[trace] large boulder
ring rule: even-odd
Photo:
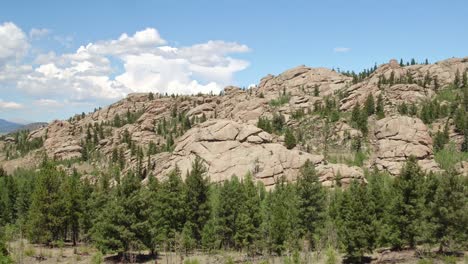
[[[219,182],[230,179],[234,175],[242,178],[248,173],[252,174],[255,179],[261,181],[267,186],[273,186],[278,178],[284,176],[289,180],[296,180],[299,169],[307,159],[316,164],[323,162],[323,156],[315,155],[297,150],[289,150],[281,144],[272,142],[272,136],[255,126],[230,120],[210,120],[194,127],[188,131],[178,141],[173,153],[169,155],[165,153],[158,154],[155,160],[156,164],[154,174],[162,178],[171,170],[178,167],[183,174],[191,169],[191,164],[197,155],[204,161],[212,182]]]
[[[354,180],[362,182],[365,182],[365,180],[362,168],[355,166],[349,166],[345,164],[319,164],[316,168],[320,181],[323,185],[329,187],[333,187],[337,185],[347,186]]]
[[[44,148],[48,156],[56,159],[63,160],[81,157],[81,147],[79,143],[75,138],[73,134],[74,130],[73,125],[66,121],[53,121],[47,128],[47,137],[44,143]]]
[[[374,164],[379,170],[386,170],[391,174],[395,175],[399,173],[403,165],[410,156],[414,156],[423,170],[430,171],[438,171],[439,167],[434,160],[432,143],[432,139],[430,135],[427,127],[420,119],[406,116],[392,116],[376,121],[375,134],[376,144]]]

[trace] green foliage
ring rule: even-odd
[[[338,263],[338,259],[337,254],[334,248],[330,247],[328,247],[325,253],[326,258],[325,263],[326,264],[336,264]]]
[[[392,217],[391,220],[391,226],[393,238],[390,244],[395,248],[402,248],[403,245],[408,245],[412,248],[414,248],[421,238],[424,216],[424,175],[420,168],[417,164],[415,158],[411,157],[402,169],[400,176],[395,179],[394,186],[396,196],[395,201],[391,210]]]
[[[285,122],[285,117],[281,114],[273,114],[273,116],[272,120],[271,120],[266,117],[259,117],[259,119],[257,123],[257,127],[258,127],[269,133],[271,133],[282,134]]]
[[[443,250],[445,249],[451,252],[465,248],[468,244],[468,234],[465,229],[468,225],[468,216],[466,213],[468,209],[468,190],[466,187],[466,180],[458,176],[449,173],[436,179],[436,189],[433,202],[431,205],[431,213],[432,217],[430,219],[434,227],[433,235],[435,240],[440,244],[439,249]]]
[[[314,236],[320,235],[320,227],[324,225],[326,208],[326,192],[324,188],[321,184],[315,170],[313,163],[307,160],[301,169],[300,176],[297,181],[298,207],[300,218],[300,224],[303,231],[302,231],[312,244]]]
[[[284,91],[283,92],[277,99],[272,99],[269,103],[270,106],[273,107],[278,107],[283,105],[289,103],[291,96],[292,95],[288,94]]]
[[[314,87],[314,96],[317,97],[321,94],[320,93],[319,87],[320,86],[316,85]]]
[[[148,206],[148,200],[142,196],[140,180],[135,173],[129,172],[113,192],[111,197],[99,213],[93,224],[91,231],[92,237],[98,249],[102,252],[116,251],[122,253],[132,250],[138,250],[142,249],[149,244],[149,227],[145,210]]]
[[[191,170],[188,174],[185,181],[186,187],[186,192],[185,199],[186,197],[187,215],[186,220],[192,224],[191,228],[194,237],[197,241],[201,240],[201,234],[204,226],[208,221],[210,214],[210,210],[208,198],[209,196],[208,189],[209,191],[209,180],[206,176],[206,169],[201,158],[197,156],[192,164]]]
[[[451,170],[453,169],[455,164],[461,161],[468,160],[468,153],[465,152],[461,152],[457,150],[454,144],[448,144],[445,148],[436,152],[434,157],[436,161],[441,167],[442,169],[447,170]]]
[[[100,252],[95,253],[92,257],[91,262],[93,264],[99,264],[103,263],[104,259],[103,254]]]
[[[285,133],[285,145],[287,149],[291,149],[295,147],[296,145],[296,139],[293,133],[290,129],[287,129]]]
[[[354,180],[348,190],[344,192],[344,196],[339,209],[339,213],[342,224],[339,233],[342,240],[345,241],[345,250],[349,259],[356,259],[359,263],[366,252],[371,252],[375,246],[375,240],[373,222],[375,221],[374,206],[371,202],[368,201],[368,195],[367,190],[364,185],[361,185]]]
[[[434,151],[439,151],[443,149],[445,145],[449,142],[448,127],[447,125],[445,129],[443,132],[439,131],[438,130],[434,136],[433,144],[434,146]]]
[[[382,94],[379,94],[377,101],[376,112],[377,118],[380,119],[384,118],[385,116],[384,108],[384,104]]]
[[[351,123],[354,128],[358,129],[365,135],[367,135],[368,129],[368,124],[367,120],[368,116],[368,112],[364,109],[361,110],[358,104],[356,104],[352,111],[351,118]]]
[[[48,244],[53,241],[58,240],[61,236],[66,216],[63,209],[64,207],[63,193],[60,189],[64,175],[62,171],[58,171],[50,162],[44,161],[37,179],[35,189],[31,198],[31,205],[28,218],[28,231],[31,241],[38,243],[44,243]]]
[[[300,228],[299,221],[298,197],[295,191],[295,185],[286,183],[285,179],[281,179],[275,186],[274,191],[268,194],[266,198],[266,204],[265,209],[270,212],[265,220],[266,232],[269,249],[280,255],[287,250],[292,250],[298,248],[298,242]]]
[[[181,232],[185,223],[186,202],[185,193],[185,188],[184,183],[181,178],[179,170],[177,169],[170,173],[158,189],[154,198],[151,202],[150,217],[150,231],[152,239],[151,249],[155,249],[156,247],[169,246],[169,249],[173,247],[175,240],[176,233]]]
[[[29,134],[29,130],[22,130],[24,131],[19,131],[11,134],[10,136],[14,138],[14,143],[6,143],[3,151],[7,154],[6,157],[8,159],[12,159],[16,158],[21,157],[34,150],[42,147],[44,139],[41,137],[32,139],[28,138]]]
[[[374,114],[375,112],[375,103],[373,95],[369,94],[365,102],[364,108],[367,114],[367,116],[370,116]]]

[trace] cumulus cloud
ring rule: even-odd
[[[24,92],[34,96],[47,95],[54,97],[67,97],[72,100],[105,99],[118,99],[132,92],[150,92],[188,94],[213,92],[218,93],[225,86],[233,82],[233,74],[248,67],[248,61],[231,58],[228,54],[248,52],[248,47],[234,42],[212,41],[191,46],[178,48],[164,45],[168,42],[161,37],[156,29],[148,28],[130,36],[124,33],[118,39],[98,41],[79,47],[76,52],[58,55],[52,52],[40,55],[36,58],[35,62],[40,64],[30,73],[18,81],[18,88]],[[123,72],[116,74],[109,58],[117,59],[123,65]],[[113,73],[116,78],[109,78]]]
[[[351,48],[345,47],[337,47],[332,50],[336,53],[345,53],[351,51]]]
[[[29,46],[25,33],[18,27],[14,24],[10,22],[6,22],[0,25],[0,67],[13,60],[19,60],[27,53]]]
[[[12,110],[19,109],[23,108],[23,105],[20,104],[15,102],[9,101],[3,101],[1,98],[0,101],[0,110]]]
[[[39,39],[49,34],[50,32],[50,30],[45,28],[32,28],[29,32],[29,37],[32,39]]]
[[[249,47],[235,42],[214,41],[179,47],[168,45],[155,28],[148,28],[131,34],[123,33],[116,39],[100,40],[80,46],[74,53],[57,54],[53,51],[38,55],[33,62],[20,65],[1,64],[2,60],[18,58],[27,51],[29,45],[23,31],[11,23],[6,23],[1,27],[10,32],[15,31],[16,37],[11,39],[9,34],[3,33],[5,41],[0,42],[0,91],[7,84],[24,94],[32,97],[34,107],[67,107],[72,104],[85,104],[98,101],[109,101],[119,99],[132,92],[155,92],[173,94],[219,93],[224,87],[233,83],[234,74],[248,67],[249,63],[244,60],[233,58],[233,54],[249,52]],[[48,33],[44,30],[34,29],[30,31],[30,37]],[[0,41],[2,36],[0,27]]]
[[[63,103],[53,99],[39,99],[34,101],[34,105],[42,107],[53,108],[59,108],[64,106],[64,104]]]

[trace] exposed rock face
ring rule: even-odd
[[[313,95],[315,86],[318,86],[320,92],[320,96],[330,95],[334,92],[343,88],[349,83],[351,82],[352,78],[343,75],[339,73],[326,68],[311,68],[302,65],[284,72],[277,76],[269,75],[262,79],[258,87],[257,94],[262,93],[266,98],[271,99],[278,97],[278,93],[283,91],[284,88],[293,95]]]
[[[47,138],[44,143],[44,147],[46,152],[49,157],[53,157],[57,159],[70,159],[74,158],[81,157],[81,147],[78,141],[74,138],[73,133],[73,126],[69,122],[65,121],[55,121],[49,125],[47,129]]]
[[[455,165],[455,170],[458,174],[463,176],[468,177],[468,161],[461,161],[456,164]]]
[[[93,135],[91,152],[102,154],[86,163],[96,169],[106,169],[112,156],[116,152],[125,162],[124,172],[135,167],[137,160],[135,150],[142,151],[150,166],[144,168],[160,178],[178,165],[184,176],[196,155],[200,156],[209,168],[209,174],[215,182],[223,181],[235,174],[241,178],[248,172],[271,187],[277,178],[284,175],[291,180],[295,180],[300,166],[308,159],[317,165],[317,171],[324,185],[333,186],[338,183],[346,185],[353,179],[363,180],[362,169],[341,164],[327,164],[320,155],[309,153],[321,153],[326,150],[337,156],[353,155],[349,151],[356,138],[362,138],[364,151],[371,150],[370,159],[363,164],[367,167],[373,165],[397,175],[408,156],[414,155],[424,170],[439,170],[433,158],[432,141],[428,129],[419,119],[397,116],[397,106],[404,102],[417,104],[434,96],[436,77],[439,89],[453,82],[457,70],[461,75],[468,67],[468,58],[450,59],[427,65],[401,66],[394,60],[382,65],[366,78],[353,85],[352,78],[329,69],[300,66],[286,71],[276,76],[269,75],[262,79],[258,86],[247,90],[232,86],[226,87],[222,95],[163,96],[158,94],[134,93],[111,105],[88,114],[77,115],[66,121],[56,121],[43,128],[31,132],[27,139],[44,138],[44,147],[36,151],[57,159],[68,159],[82,156],[80,141],[86,141],[88,127]],[[387,118],[377,121],[373,115],[368,119],[369,134],[365,135],[351,126],[349,115],[335,112],[335,104],[343,111],[349,111],[356,105],[362,106],[370,94],[376,98],[381,94],[384,101]],[[283,145],[284,137],[267,133],[256,127],[259,117],[266,117],[273,121],[273,116],[281,116],[280,125],[289,128],[295,133],[298,143],[295,149],[287,150]],[[155,143],[156,152],[167,150],[168,135],[176,141],[175,151],[148,155],[149,143]],[[449,119],[449,140],[459,148],[463,139],[462,134],[454,130],[453,122]],[[431,124],[432,134],[444,128],[447,120],[440,119]],[[335,116],[319,111],[332,101],[330,109]],[[285,94],[289,95],[284,100],[272,102]],[[17,143],[10,140],[2,142],[13,146]],[[123,122],[115,126],[117,117]],[[10,168],[21,167],[19,162]],[[384,85],[378,80],[387,79]],[[164,123],[163,133],[159,128]],[[394,82],[390,84],[391,76]],[[317,87],[319,95],[315,93]]]
[[[417,159],[419,164],[423,170],[435,171],[440,170],[433,157],[432,141],[427,126],[419,119],[406,116],[393,116],[376,121],[375,136],[377,140],[376,147],[374,165],[381,170],[385,170],[394,175],[398,174],[409,156],[413,156]]]
[[[191,164],[197,155],[201,157],[207,166],[211,181],[218,182],[228,179],[233,175],[243,178],[249,171],[255,179],[260,180],[267,186],[273,185],[278,177],[283,176],[290,180],[295,180],[299,169],[307,159],[316,164],[322,163],[323,159],[322,155],[315,155],[297,150],[288,150],[283,145],[276,143],[271,143],[272,139],[271,135],[254,126],[240,123],[230,120],[210,120],[191,129],[179,140],[175,149],[165,162],[163,157],[159,162],[163,162],[160,168],[156,168],[156,175],[163,177],[171,170],[177,166],[183,174],[191,168]]]
[[[350,110],[357,104],[363,105],[368,95],[371,94],[377,97],[381,93],[386,103],[393,105],[397,105],[403,103],[411,103],[432,97],[436,88],[435,79],[437,79],[437,83],[439,88],[454,82],[457,69],[461,75],[468,67],[468,58],[452,58],[432,64],[420,64],[408,66],[400,66],[396,60],[392,60],[387,64],[381,65],[369,78],[350,87],[346,91],[348,95],[342,99],[340,109],[346,111]],[[391,79],[393,74],[394,84],[382,85],[380,90],[378,84],[380,78]],[[407,79],[411,78],[412,84],[400,84],[399,80]],[[429,76],[429,80],[425,79]]]
[[[344,164],[321,164],[316,167],[316,170],[320,180],[324,186],[332,187],[338,184],[345,186],[349,185],[353,180],[361,181],[365,181],[363,174],[363,170],[359,167],[355,166],[350,167]]]

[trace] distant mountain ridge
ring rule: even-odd
[[[44,122],[36,122],[28,124],[21,124],[9,121],[4,119],[0,119],[0,134],[7,134],[13,132],[15,132],[21,130],[29,130],[31,131],[39,128],[46,125],[48,124]]]

